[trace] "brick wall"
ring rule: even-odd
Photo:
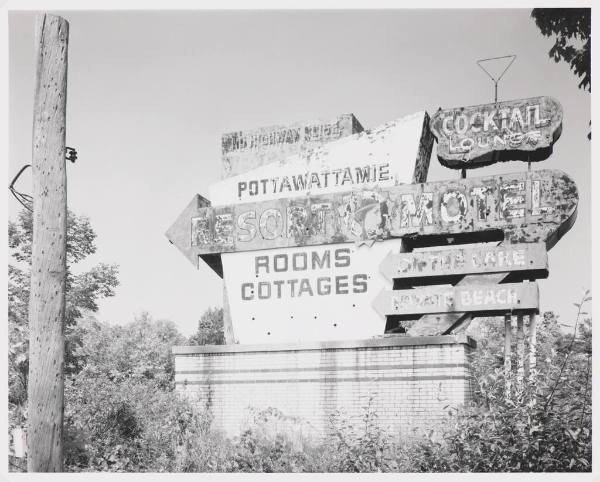
[[[196,347],[182,346],[174,348],[177,390],[211,410],[217,427],[232,435],[237,435],[250,415],[249,407],[260,408],[275,407],[286,415],[301,418],[315,434],[321,435],[327,431],[331,414],[336,412],[348,420],[359,420],[368,404],[376,411],[380,426],[393,433],[409,434],[417,427],[436,427],[448,413],[448,406],[457,406],[469,399],[471,392],[467,355],[475,348],[475,341],[463,335],[429,337],[390,337],[366,340],[292,344],[204,346]]]

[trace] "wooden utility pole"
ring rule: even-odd
[[[40,14],[36,20],[36,48],[37,64],[34,103],[32,162],[33,188],[33,233],[29,319],[30,332],[28,398],[28,472],[58,472],[63,470],[64,343],[67,212],[65,150],[68,26],[67,20],[54,15]]]

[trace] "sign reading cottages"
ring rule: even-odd
[[[378,269],[379,264],[390,250],[399,251],[402,243],[401,238],[374,244],[371,248],[359,247],[354,244],[334,244],[231,253],[222,254],[223,268],[235,336],[241,343],[284,342],[353,339],[369,338],[384,333],[386,320],[373,311],[372,302],[375,295],[389,285]]]
[[[296,198],[287,198],[254,203],[191,209],[178,219],[178,229],[187,231],[192,250],[196,256],[204,254],[350,242],[408,236],[467,234],[480,234],[493,231],[503,231],[506,240],[512,242],[545,242],[549,249],[574,223],[578,198],[576,184],[564,173],[557,170],[541,170],[502,175],[426,183],[401,185],[389,188],[345,192]]]
[[[474,168],[500,161],[516,160],[531,161],[539,161],[548,158],[552,152],[552,146],[559,137],[562,129],[562,107],[554,98],[544,96],[540,97],[474,106],[440,110],[431,118],[430,127],[438,143],[438,159],[443,165],[453,168]]]

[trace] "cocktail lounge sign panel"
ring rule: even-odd
[[[528,161],[539,161],[548,158],[552,152],[552,146],[561,135],[563,112],[560,103],[551,97],[539,97],[459,108],[440,110],[431,118],[430,127],[438,142],[437,153],[439,161],[444,165],[451,168],[472,168],[479,167],[499,161],[519,160]]]
[[[176,230],[188,232],[191,251],[195,255],[301,246],[351,242],[409,236],[448,235],[459,234],[483,235],[487,232],[502,231],[507,242],[545,242],[549,250],[575,221],[578,196],[576,185],[570,177],[558,170],[541,170],[494,176],[405,185],[375,190],[366,190],[225,206],[190,209],[185,216],[180,216]]]

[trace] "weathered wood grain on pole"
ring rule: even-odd
[[[28,472],[58,472],[63,470],[63,465],[64,341],[67,211],[65,150],[68,26],[67,20],[57,16],[41,14],[37,16],[36,33],[37,66],[34,105],[32,162],[33,180],[33,233],[30,300],[29,311],[30,344],[29,349],[28,419]]]

